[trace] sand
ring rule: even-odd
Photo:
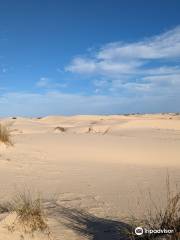
[[[148,192],[150,191],[155,201],[159,204],[164,204],[166,195],[165,186],[165,180],[168,172],[171,181],[172,189],[179,188],[180,176],[180,116],[175,114],[140,115],[86,116],[50,116],[42,118],[21,118],[23,117],[1,119],[2,122],[9,123],[12,134],[13,147],[0,144],[0,198],[2,202],[12,198],[16,193],[25,189],[40,193],[44,201],[48,223],[52,233],[52,239],[60,240],[111,239],[121,239],[116,231],[115,226],[131,213],[141,215],[149,205]],[[13,213],[9,215],[5,214],[0,214],[0,240],[33,239],[38,240],[47,239],[45,235],[39,233],[33,237],[19,231],[9,232],[7,227],[14,217]],[[141,207],[137,207],[140,199]]]

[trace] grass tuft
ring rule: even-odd
[[[44,232],[46,229],[48,233],[48,226],[46,222],[41,200],[39,197],[35,198],[33,198],[30,192],[26,191],[27,192],[20,193],[15,196],[13,200],[7,203],[0,204],[0,212],[2,213],[7,212],[11,212],[16,213],[17,216],[15,221],[11,227],[10,225],[10,229],[15,229],[17,225],[18,226],[21,226],[25,233],[33,233],[36,231],[40,231]]]
[[[0,142],[2,142],[6,144],[7,145],[12,145],[11,137],[11,133],[8,125],[7,125],[0,123]]]
[[[44,218],[44,214],[41,202],[41,200],[39,197],[34,199],[32,197],[30,193],[31,192],[25,192],[17,195],[15,199],[12,201],[11,206],[11,210],[13,210],[17,215],[17,219],[18,221],[23,227],[26,232],[43,231],[47,229],[47,225]]]
[[[9,212],[11,208],[10,204],[5,202],[4,203],[0,203],[0,214]]]
[[[134,229],[140,226],[143,228],[155,230],[160,229],[173,230],[173,234],[168,236],[168,235],[159,234],[159,233],[155,234],[143,235],[139,238],[133,233],[129,234],[131,235],[131,239],[159,239],[160,236],[163,235],[164,239],[176,240],[180,239],[180,192],[177,190],[174,194],[171,190],[170,185],[169,176],[167,176],[166,183],[166,188],[167,194],[166,205],[163,207],[158,206],[153,200],[151,194],[149,196],[153,207],[149,208],[142,219],[139,219],[132,215],[129,219],[128,217],[128,221],[131,225],[133,230]]]
[[[58,126],[54,128],[54,130],[58,130],[62,132],[66,132],[67,129],[63,127],[59,126]]]

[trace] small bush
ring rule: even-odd
[[[20,224],[22,224],[26,230],[29,230],[30,232],[39,231],[37,230],[43,231],[47,228],[47,224],[45,223],[43,210],[41,204],[41,200],[40,198],[32,199],[31,195],[28,191],[28,193],[19,194],[13,202],[14,210],[17,214],[18,219]]]
[[[89,133],[93,132],[93,128],[91,127],[89,127],[87,133]]]
[[[28,190],[28,192],[24,192],[17,195],[13,200],[8,203],[0,205],[1,206],[0,208],[1,212],[14,212],[18,215],[17,216],[16,220],[10,228],[15,229],[16,224],[17,225],[21,226],[26,233],[32,233],[36,231],[44,231],[48,229],[48,227],[46,223],[42,206],[40,198],[32,198],[31,194]]]
[[[58,130],[62,132],[65,132],[66,130],[66,128],[58,126],[59,127],[55,127],[54,130]]]
[[[10,139],[11,135],[10,130],[8,126],[9,125],[4,125],[0,123],[0,142],[2,142],[8,145],[12,145],[11,138]]]

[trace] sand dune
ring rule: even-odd
[[[161,199],[160,204],[164,203],[165,196],[164,185],[167,169],[171,177],[172,188],[180,182],[180,116],[175,114],[160,114],[148,115],[137,115],[89,116],[50,116],[42,118],[11,118],[1,119],[2,122],[10,123],[10,128],[12,132],[12,139],[14,146],[10,147],[0,144],[0,197],[2,201],[8,200],[18,191],[28,188],[41,193],[46,205],[50,204],[51,208],[47,208],[48,220],[54,239],[68,240],[97,239],[91,234],[84,234],[79,230],[70,227],[68,223],[73,221],[75,225],[79,224],[76,219],[71,216],[68,209],[75,209],[80,212],[74,212],[78,219],[82,218],[83,223],[90,221],[95,217],[99,225],[101,219],[106,219],[112,228],[112,220],[120,220],[131,211],[140,213],[136,203],[143,192],[145,203],[146,192],[151,189],[155,200]],[[11,215],[1,215],[0,230],[0,239],[6,240],[13,239],[31,239],[31,237],[23,235],[18,231],[10,233],[5,226],[15,217]],[[40,234],[32,239],[47,239]],[[57,205],[53,205],[50,199],[56,199]],[[142,211],[146,208],[141,204]],[[104,234],[103,239],[108,239]],[[83,226],[87,229],[87,223]],[[59,211],[57,206],[62,207]],[[82,214],[85,210],[87,215]]]

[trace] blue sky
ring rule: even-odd
[[[6,0],[0,0],[0,116],[16,115],[29,116],[36,116],[53,114],[112,114],[138,112],[180,112],[180,0],[90,0],[35,0],[18,0],[14,1]]]

